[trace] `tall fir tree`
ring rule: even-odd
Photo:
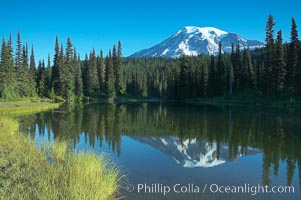
[[[7,43],[6,43],[4,38],[3,37],[1,49],[0,66],[0,94],[2,98],[7,99],[13,99],[17,97],[18,97],[17,86],[16,78],[15,74],[14,63],[13,52],[11,35],[10,33],[10,37]]]
[[[287,62],[286,69],[287,73],[286,80],[286,86],[287,92],[290,94],[295,94],[296,90],[297,90],[296,86],[296,82],[298,82],[297,76],[298,70],[298,61],[299,45],[298,32],[296,23],[294,18],[292,18],[291,27],[290,41],[288,51]]]
[[[266,26],[266,36],[265,40],[266,42],[266,46],[265,51],[266,49],[265,55],[266,53],[265,64],[265,77],[264,75],[265,83],[265,91],[268,95],[269,94],[272,92],[272,88],[273,82],[272,84],[273,70],[274,66],[273,65],[274,43],[274,30],[273,28],[275,25],[274,19],[272,15],[269,15],[268,18]]]
[[[178,99],[184,99],[189,97],[190,93],[189,87],[190,87],[189,83],[190,79],[190,67],[187,59],[185,55],[184,55],[180,57],[179,63],[179,67],[180,69],[177,82],[178,92],[177,96],[175,97]]]
[[[31,96],[36,96],[36,80],[35,82],[36,76],[35,78],[36,74],[36,65],[35,63],[34,48],[32,44],[30,59],[29,68],[29,83],[31,87],[29,88],[31,88],[30,93]]]
[[[106,58],[105,63],[105,93],[107,97],[112,98],[110,97],[115,97],[114,76],[114,71],[112,57],[111,50],[110,50]]]
[[[285,87],[285,83],[286,73],[285,64],[283,47],[282,32],[280,29],[277,34],[276,44],[275,51],[275,65],[276,73],[275,71],[276,77],[276,90],[279,92],[283,92]]]
[[[73,45],[70,38],[68,36],[67,41],[67,43],[65,53],[64,61],[64,65],[62,68],[62,72],[61,76],[65,77],[62,79],[63,81],[64,82],[60,83],[64,85],[63,96],[67,101],[71,101],[73,99],[74,95],[74,77],[75,71],[74,60],[73,55],[74,57],[73,46]]]
[[[215,88],[217,97],[218,96],[222,96],[224,92],[225,80],[225,64],[223,59],[222,50],[222,45],[220,41],[219,43],[218,54],[216,68],[216,86]]]
[[[4,37],[2,40],[1,50],[0,53],[1,51],[0,64],[0,97],[3,97],[4,88],[5,88],[6,77],[7,65],[6,67],[7,63],[7,60],[6,62],[8,52],[7,51],[6,43]]]
[[[22,79],[24,91],[24,96],[32,96],[31,91],[33,86],[30,85],[29,72],[29,67],[28,50],[28,45],[27,42],[25,46],[23,46],[22,61]]]
[[[208,96],[210,96],[211,97],[216,95],[216,89],[215,91],[216,85],[216,70],[215,59],[214,55],[211,55],[210,64],[209,72],[208,83],[207,92]]]
[[[18,92],[19,95],[21,96],[25,96],[25,89],[23,73],[23,63],[22,65],[23,57],[23,52],[21,38],[20,31],[18,31],[17,38],[16,50],[15,55],[15,74],[17,82]]]
[[[120,72],[121,70],[122,54],[122,50],[121,43],[119,40],[118,45],[117,49],[115,45],[113,46],[112,57],[114,72],[114,84],[116,95],[119,95],[121,92],[121,76]]]
[[[11,65],[10,61],[9,48],[5,41],[5,40],[3,37],[1,49],[0,68],[0,95],[2,98],[9,99],[14,97],[15,96],[15,89],[16,85],[13,86],[15,87],[10,87],[14,85],[12,85],[15,81],[13,65]]]
[[[233,43],[232,42],[231,48],[231,52],[230,56],[231,62],[231,71],[233,72],[231,77],[232,81],[232,86],[233,84],[235,88],[236,82],[236,72],[235,74],[236,70],[236,60],[235,47]]]
[[[100,93],[104,93],[104,73],[105,67],[103,55],[103,51],[101,50],[99,55],[97,59],[97,69],[98,75],[99,85],[99,89]]]
[[[75,96],[80,100],[82,98],[83,94],[83,84],[82,71],[81,66],[80,57],[78,54],[77,59],[75,59],[75,83],[74,81]]]
[[[243,89],[252,89],[254,86],[255,77],[252,63],[250,54],[249,49],[245,48],[243,52],[242,65],[240,73],[241,73],[240,78],[240,87]]]
[[[67,93],[66,84],[65,84],[67,80],[66,79],[66,72],[65,74],[66,69],[64,65],[65,65],[65,61],[64,48],[62,44],[59,51],[58,64],[58,74],[57,81],[58,91],[57,95],[58,95],[63,98],[66,98],[63,96]]]
[[[50,55],[48,53],[47,65],[45,69],[44,82],[45,85],[44,94],[45,97],[51,97],[51,93],[50,95],[52,88],[52,71]]]
[[[124,92],[124,83],[122,81],[123,77],[122,76],[121,70],[122,66],[122,60],[123,62],[122,55],[123,57],[122,52],[122,44],[120,40],[118,41],[117,50],[117,63],[118,69],[117,73],[116,78],[118,78],[117,85],[118,90],[118,94],[120,94]]]
[[[41,97],[45,97],[46,90],[45,75],[45,65],[44,60],[40,60],[39,63],[37,70],[36,79],[37,92],[40,98]]]
[[[10,33],[10,35],[9,39],[7,43],[8,53],[8,65],[12,67],[10,68],[13,68],[13,72],[12,73],[13,77],[11,78],[12,82],[11,83],[8,87],[9,87],[8,92],[10,97],[11,96],[12,98],[17,97],[19,97],[18,88],[18,80],[16,76],[15,65],[14,65],[15,63],[13,46],[12,37],[12,33]]]
[[[100,94],[99,93],[99,83],[97,67],[97,59],[96,54],[94,49],[90,52],[90,56],[87,65],[87,85],[87,89],[88,95],[92,96]]]
[[[234,87],[235,89],[239,89],[240,87],[240,83],[241,79],[242,79],[240,75],[241,75],[241,67],[242,69],[241,57],[240,48],[239,44],[236,45],[235,54],[233,67],[234,75]]]
[[[60,95],[61,94],[60,77],[60,67],[61,61],[60,63],[61,56],[59,43],[58,36],[56,36],[55,46],[54,53],[53,63],[51,80],[52,84],[52,87],[56,95]]]

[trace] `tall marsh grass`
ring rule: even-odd
[[[39,102],[18,101],[5,102],[1,101],[0,101],[0,114],[4,115],[5,114],[31,114],[34,112],[39,112],[47,110],[52,109],[58,108],[60,105],[59,103]]]
[[[36,147],[25,138],[18,134],[18,122],[13,119],[5,117],[0,117],[0,199],[25,199],[58,200],[62,199],[79,200],[109,200],[116,199],[120,183],[121,176],[117,168],[106,160],[104,155],[98,155],[91,153],[75,153],[71,151],[69,145],[63,142],[56,141],[51,145],[45,145],[40,148]]]

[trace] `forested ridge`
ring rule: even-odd
[[[264,97],[274,97],[286,99],[294,99],[301,96],[301,44],[298,36],[297,25],[292,17],[290,40],[288,44],[283,42],[281,29],[275,32],[274,28],[275,24],[273,16],[269,15],[266,26],[266,47],[251,51],[247,48],[242,49],[239,45],[232,44],[232,52],[228,54],[222,52],[222,47],[220,43],[218,56],[200,55],[192,57],[183,56],[177,59],[169,58],[122,58],[122,46],[120,40],[105,57],[101,49],[98,53],[94,49],[82,59],[79,54],[69,37],[64,48],[56,36],[53,59],[49,55],[47,61],[41,60],[36,64],[33,45],[29,50],[27,43],[22,45],[20,32],[18,32],[16,43],[14,46],[11,34],[8,40],[2,39],[0,63],[0,97],[4,99],[14,99],[26,97],[46,97],[52,99],[71,101],[76,99],[82,101],[83,97],[104,98],[110,98],[120,96],[145,97],[156,97],[180,100],[190,98],[243,96]]]

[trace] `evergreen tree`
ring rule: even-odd
[[[66,79],[66,72],[65,63],[64,48],[63,46],[62,43],[59,51],[58,64],[58,75],[57,79],[58,93],[55,94],[65,99],[65,94],[67,93],[66,84],[67,80]]]
[[[116,94],[119,95],[121,92],[121,80],[120,75],[122,56],[122,50],[121,43],[119,40],[117,50],[115,45],[113,46],[112,57],[113,64],[114,70],[114,85]]]
[[[265,83],[265,91],[266,93],[270,93],[272,92],[272,88],[273,82],[272,84],[273,70],[273,63],[274,45],[274,28],[273,30],[274,25],[275,25],[273,16],[271,15],[269,15],[268,20],[266,26],[266,36],[265,40],[266,42],[266,46],[265,51],[266,49],[265,68],[265,77],[264,75]]]
[[[63,97],[68,101],[72,100],[72,99],[74,96],[74,76],[75,72],[74,61],[73,55],[74,57],[73,49],[73,45],[70,38],[68,36],[67,41],[67,43],[64,60],[64,65],[62,68],[62,72],[61,77],[65,77],[62,80],[64,81],[60,83],[64,85],[63,88],[64,88],[63,93]]]
[[[288,50],[287,63],[286,68],[287,74],[286,83],[287,89],[290,94],[294,94],[295,93],[297,88],[295,87],[296,85],[297,77],[298,59],[299,47],[299,43],[297,27],[296,23],[294,18],[292,18],[291,26],[291,30],[290,41]]]
[[[124,92],[124,83],[122,81],[122,75],[121,71],[122,63],[122,46],[121,41],[118,41],[117,50],[117,71],[115,77],[117,78],[116,85],[117,83],[118,94],[120,94]]]
[[[44,72],[44,96],[47,97],[51,97],[52,83],[51,76],[52,78],[52,70],[51,66],[50,55],[48,55],[47,64],[47,65]]]
[[[3,97],[4,87],[5,89],[6,69],[7,71],[6,66],[7,64],[5,63],[7,58],[7,53],[8,55],[7,50],[6,43],[3,37],[2,42],[1,50],[0,67],[0,97]]]
[[[286,75],[285,65],[283,48],[282,35],[282,30],[278,31],[277,36],[275,51],[275,66],[276,72],[275,72],[277,80],[276,81],[276,90],[279,92],[283,92],[284,88],[285,81]]]
[[[74,93],[75,91],[75,96],[80,99],[82,98],[83,94],[83,84],[82,73],[81,66],[80,57],[78,54],[78,56],[75,63],[75,68],[76,66],[75,73],[75,87],[74,85],[75,90]]]
[[[242,89],[249,89],[253,88],[255,79],[254,74],[254,72],[253,67],[249,50],[245,48],[243,52],[243,57],[242,61],[243,61],[242,65],[240,79],[241,77],[240,85]]]
[[[59,45],[58,36],[56,36],[55,46],[54,53],[53,65],[52,70],[52,86],[56,95],[60,95],[61,94],[60,77],[60,67],[61,61],[60,63],[61,58],[61,54]]]
[[[100,54],[97,60],[97,69],[98,75],[99,85],[99,89],[102,94],[104,91],[105,86],[104,85],[104,67],[105,69],[104,62],[103,53],[101,49]]]
[[[206,94],[208,78],[208,70],[207,61],[205,56],[199,56],[200,58],[200,66],[197,67],[195,75],[196,89],[197,90],[195,95],[197,96],[195,97],[204,97]]]
[[[0,97],[4,98],[5,99],[13,99],[17,97],[18,96],[17,89],[17,83],[15,77],[14,68],[13,51],[12,49],[11,34],[8,42],[6,43],[4,38],[3,37],[1,49],[0,68]]]
[[[36,96],[36,80],[35,82],[36,76],[35,78],[36,74],[36,67],[34,54],[34,50],[33,46],[32,46],[30,58],[29,71],[29,83],[31,87],[29,88],[31,89],[30,92],[30,96]]]
[[[190,94],[189,87],[190,87],[189,83],[190,79],[189,80],[190,75],[190,71],[189,64],[187,60],[186,55],[185,57],[184,55],[180,57],[179,63],[180,67],[180,71],[178,77],[177,85],[178,89],[178,93],[176,97],[178,99],[183,99],[188,98]]]
[[[90,95],[97,95],[99,92],[99,83],[97,65],[97,59],[94,48],[90,53],[90,56],[86,67],[87,67],[86,71],[87,79],[87,94]]]
[[[37,92],[40,98],[41,97],[45,97],[46,90],[45,75],[45,66],[44,59],[42,62],[40,59],[39,64],[37,70],[36,78]]]
[[[106,58],[105,63],[105,93],[107,97],[115,97],[114,79],[114,70],[113,66],[111,50],[110,49],[109,53]]]
[[[30,85],[29,74],[29,70],[28,47],[27,43],[26,42],[26,46],[23,46],[22,61],[22,79],[24,91],[24,96],[32,96],[31,91],[33,86]]]
[[[231,78],[234,86],[235,88],[236,82],[236,69],[237,71],[236,67],[237,69],[236,64],[236,57],[234,44],[232,42],[231,49],[231,53],[230,57],[231,61],[231,71],[233,71]]]
[[[223,95],[225,83],[225,65],[223,59],[222,50],[222,46],[220,41],[218,51],[219,51],[217,60],[216,69],[216,87],[214,88],[216,92],[216,95],[219,96]]]
[[[215,58],[212,54],[211,56],[210,66],[209,70],[208,85],[207,91],[208,90],[207,92],[208,96],[215,96],[216,92],[215,90],[216,86],[216,71],[215,62]]]
[[[85,56],[85,60],[84,60],[82,69],[83,83],[83,91],[84,95],[89,95],[88,84],[88,75],[89,69],[88,71],[89,59],[87,53]]]
[[[25,89],[23,73],[23,66],[22,62],[23,58],[22,52],[23,52],[21,40],[20,31],[18,31],[17,38],[16,50],[15,57],[15,75],[16,77],[18,90],[18,94],[21,96],[25,96]]]
[[[240,48],[239,44],[237,44],[235,52],[234,63],[233,67],[234,75],[234,86],[236,89],[240,88],[240,82],[242,79],[240,75],[241,75],[241,70],[242,66],[241,59]]]

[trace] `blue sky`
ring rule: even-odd
[[[76,47],[82,58],[94,47],[97,52],[101,49],[106,53],[113,44],[121,40],[123,47],[123,55],[128,56],[137,51],[151,46],[160,42],[168,37],[181,28],[188,25],[199,26],[212,26],[227,31],[240,33],[245,39],[256,39],[264,42],[265,35],[264,30],[267,17],[270,13],[274,16],[276,23],[275,29],[282,29],[284,34],[284,40],[289,40],[291,17],[295,17],[297,24],[301,26],[301,13],[299,10],[301,6],[300,0],[220,0],[211,1],[195,0],[183,1],[173,0],[122,0],[87,0],[83,1],[71,0],[29,0],[25,1],[15,0],[6,0],[1,2],[0,13],[0,32],[7,40],[10,30],[13,34],[13,40],[15,41],[18,29],[20,29],[23,44],[27,41],[30,46],[34,43],[36,59],[47,58],[48,52],[52,57],[54,49],[55,38],[57,34],[60,42],[65,45],[67,37],[70,36],[73,43]]]

